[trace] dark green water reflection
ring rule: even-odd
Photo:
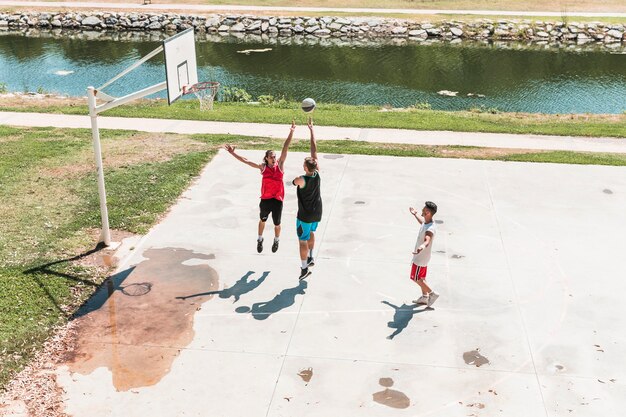
[[[336,102],[352,104],[389,104],[398,108],[427,101],[436,109],[457,110],[480,106],[508,111],[559,113],[620,113],[626,110],[626,55],[621,48],[613,52],[589,48],[579,51],[563,48],[559,50],[508,44],[505,48],[467,43],[456,44],[356,45],[309,45],[287,40],[272,43],[262,42],[244,42],[231,37],[217,42],[200,42],[196,43],[200,80],[217,80],[224,85],[242,87],[255,97],[264,94],[299,99],[309,96],[323,102]],[[159,42],[40,38],[26,37],[16,33],[0,36],[0,81],[13,91],[42,89],[72,95],[83,95],[88,85],[99,86],[157,46]],[[159,56],[107,89],[112,94],[121,95],[164,80],[163,59]],[[245,55],[236,51],[268,48],[272,51]],[[457,91],[457,97],[448,97],[437,94],[441,90]],[[467,97],[467,93],[482,94],[485,98]]]

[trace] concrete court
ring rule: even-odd
[[[623,240],[626,229],[626,168],[445,159],[325,155],[320,156],[325,216],[317,232],[316,265],[306,284],[298,282],[299,264],[294,222],[297,205],[293,186],[287,186],[281,246],[276,255],[270,252],[271,230],[265,229],[266,247],[260,256],[255,249],[260,175],[221,150],[160,224],[144,237],[118,269],[130,272],[127,283],[157,249],[191,253],[180,265],[152,269],[154,285],[147,297],[160,293],[161,281],[175,277],[174,269],[211,268],[220,278],[216,288],[224,292],[194,306],[190,316],[193,327],[189,343],[158,342],[117,343],[123,335],[99,336],[87,342],[103,346],[110,361],[88,373],[70,372],[66,366],[58,368],[58,381],[65,391],[66,411],[73,416],[210,416],[241,417],[318,416],[510,416],[619,416],[626,407],[626,333],[626,317]],[[438,223],[428,281],[442,295],[432,310],[411,305],[419,290],[407,277],[418,225],[408,211],[408,206],[420,207],[427,198],[439,204]],[[147,348],[174,359],[148,386],[128,385],[119,391],[112,385],[117,375],[147,372],[151,364],[132,367]],[[117,309],[125,295],[116,290],[99,310],[116,317],[119,323],[136,320]],[[286,165],[285,183],[300,173],[304,153],[290,153]],[[239,299],[224,291],[236,288],[244,276],[262,283],[239,292]],[[240,151],[249,158],[261,161],[261,151]],[[164,296],[171,298],[189,294],[177,289]],[[114,359],[132,356],[123,369]],[[143,297],[125,297],[133,304]]]

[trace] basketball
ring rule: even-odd
[[[302,102],[302,110],[305,112],[310,112],[314,110],[316,106],[314,99],[310,98],[305,98]]]

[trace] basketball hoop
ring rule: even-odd
[[[193,93],[197,97],[199,101],[201,110],[212,110],[213,106],[214,99],[219,88],[220,84],[219,82],[200,82],[195,84],[188,87],[184,87],[183,92],[185,95]]]

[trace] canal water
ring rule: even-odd
[[[308,96],[325,103],[368,104],[404,107],[427,102],[433,109],[456,110],[476,108],[545,113],[621,113],[626,111],[626,53],[623,46],[613,49],[589,46],[572,46],[526,45],[515,43],[432,43],[381,41],[375,43],[330,41],[309,42],[299,39],[250,40],[216,36],[196,42],[200,81],[218,81],[224,86],[243,88],[255,98],[266,94],[298,100]],[[91,39],[87,36],[25,36],[21,33],[3,32],[0,36],[0,81],[10,91],[44,91],[83,97],[87,85],[99,86],[159,45],[158,41]],[[164,80],[163,58],[159,55],[105,90],[114,95],[122,95]],[[246,50],[271,49],[264,52],[240,53]]]

